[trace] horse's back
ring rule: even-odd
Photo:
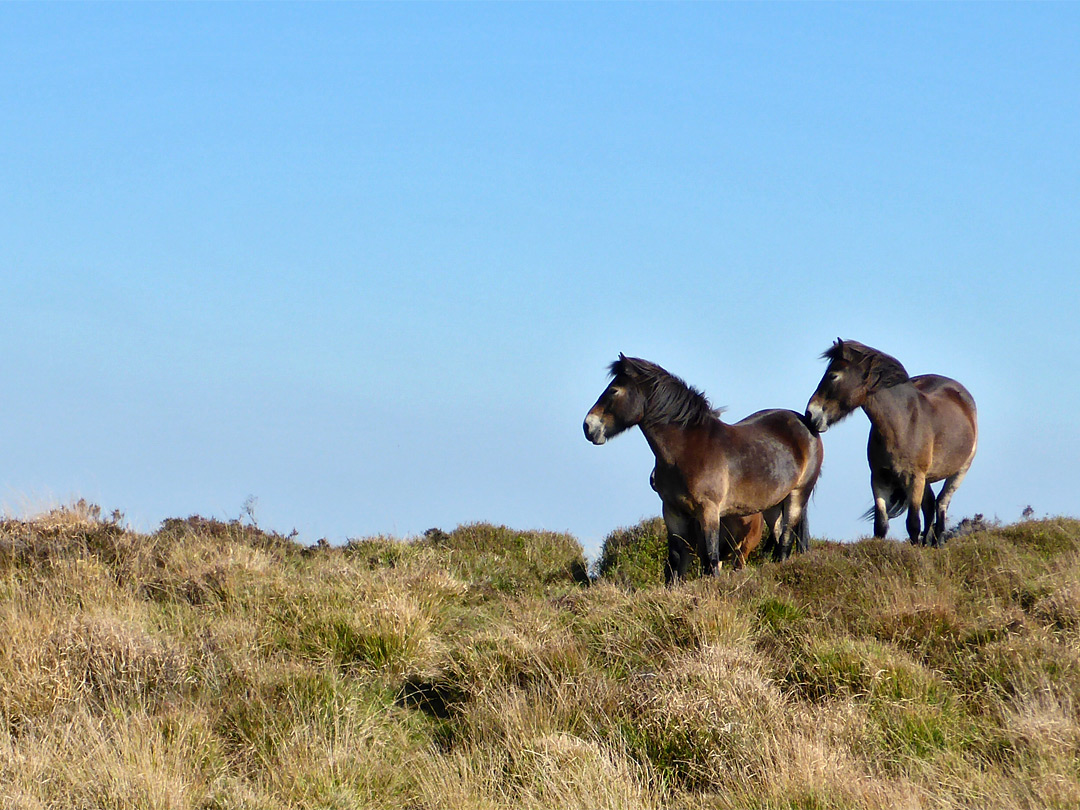
[[[808,427],[804,415],[788,409],[765,409],[749,415],[732,426],[756,443],[769,445],[777,451],[786,450],[790,455],[795,465],[793,472],[798,478],[816,480],[823,458],[823,446],[820,436]]]
[[[763,429],[776,431],[788,430],[798,434],[805,430],[807,434],[811,432],[807,426],[804,416],[792,410],[784,409],[764,409],[751,414],[732,425],[746,427],[759,426]]]
[[[966,387],[954,379],[934,374],[927,374],[911,378],[911,383],[923,394],[928,397],[944,397],[951,396],[956,400],[960,402],[973,413],[977,412],[974,399]]]
[[[732,425],[738,427],[770,433],[776,436],[789,436],[800,444],[821,446],[820,436],[807,423],[805,416],[795,411],[786,409],[766,409],[753,413]]]

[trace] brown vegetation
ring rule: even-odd
[[[86,508],[0,524],[0,801],[11,808],[454,808],[1076,808],[1080,800],[1080,523],[1065,518],[971,531],[937,552],[895,542],[815,543],[811,554],[665,590],[640,543],[661,543],[655,522],[612,535],[596,579],[588,585],[580,546],[571,536],[476,524],[406,542],[381,537],[311,549],[250,527],[196,518],[168,521],[153,535],[136,534]]]

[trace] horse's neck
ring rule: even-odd
[[[681,447],[685,445],[685,437],[686,429],[675,425],[668,424],[648,427],[642,425],[641,429],[658,463],[669,466],[675,465]]]
[[[875,392],[868,396],[862,407],[873,425],[882,433],[888,435],[903,429],[909,420],[911,411],[920,395],[917,389],[908,381]]]
[[[699,437],[699,428],[687,428],[672,424],[648,427],[641,425],[641,429],[658,463],[669,466],[675,466],[686,449],[688,442],[692,441],[691,433]],[[722,431],[730,429],[729,425],[717,420],[716,428]]]
[[[658,463],[670,465],[673,457],[670,431],[668,426],[647,426],[643,425],[638,425]]]

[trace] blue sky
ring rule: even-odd
[[[825,368],[818,355],[839,335],[895,354],[912,374],[937,372],[962,380],[980,404],[981,448],[951,515],[1076,514],[1080,387],[1080,5],[1066,4],[135,4],[0,4],[0,325],[6,382],[0,428],[0,501],[14,515],[84,496],[147,531],[171,516],[240,517],[250,496],[260,525],[310,541],[387,534],[405,536],[479,520],[573,532],[593,555],[607,532],[660,512],[647,480],[653,459],[638,432],[597,449],[579,427],[619,351],[653,360],[700,388],[734,420],[766,406],[802,409]],[[825,435],[826,467],[810,510],[813,532],[842,540],[868,533],[867,418],[857,413]]]

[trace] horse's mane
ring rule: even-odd
[[[902,364],[895,358],[881,351],[857,342],[849,340],[845,341],[837,340],[821,357],[830,361],[842,360],[863,369],[871,390],[877,390],[910,381],[910,377]]]
[[[610,365],[611,377],[626,377],[641,389],[647,399],[643,425],[655,426],[663,424],[675,424],[685,428],[705,424],[719,416],[720,411],[713,408],[703,393],[654,363],[638,358],[632,358],[621,355],[619,359]]]

